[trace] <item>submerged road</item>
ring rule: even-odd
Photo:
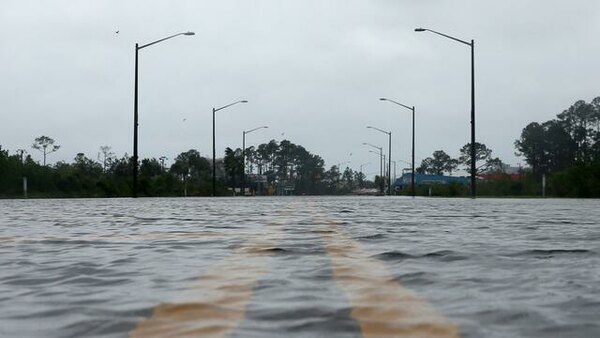
[[[600,330],[596,318],[600,306],[599,267],[600,235],[597,201],[549,200],[488,200],[363,197],[337,197],[185,199],[1,201],[0,256],[4,267],[0,273],[0,305],[7,310],[0,314],[0,336],[41,337],[312,337],[316,336],[347,337],[526,337],[545,336],[594,337]]]

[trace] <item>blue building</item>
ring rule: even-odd
[[[441,184],[443,185],[455,183],[466,186],[470,185],[470,177],[460,176],[461,177],[439,175],[419,174],[415,174],[415,185],[432,185]],[[411,187],[411,173],[405,173],[399,178],[397,178],[394,184],[394,189],[398,192]]]

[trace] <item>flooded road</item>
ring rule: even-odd
[[[600,200],[444,199],[392,197],[266,197],[262,198],[230,198],[27,200],[0,200],[0,337],[284,337],[575,337],[600,337]]]

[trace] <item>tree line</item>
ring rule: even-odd
[[[489,174],[502,174],[506,167],[498,157],[494,157],[492,150],[482,143],[475,143],[479,194],[496,196],[517,195],[541,195],[541,176],[548,177],[548,196],[600,197],[600,96],[587,103],[581,99],[549,121],[528,123],[514,143],[517,156],[522,156],[531,170],[516,182],[508,177],[504,180],[489,180]],[[245,187],[253,194],[293,194],[297,195],[346,194],[361,188],[379,187],[384,180],[377,175],[374,182],[366,180],[363,173],[336,166],[325,169],[323,158],[288,140],[272,141],[245,149],[226,148],[222,157],[216,161],[217,195],[231,195]],[[20,197],[23,192],[23,178],[27,178],[28,191],[31,197],[119,197],[132,195],[132,158],[126,154],[117,158],[109,146],[101,147],[96,160],[78,152],[71,163],[61,161],[53,165],[46,165],[47,157],[61,148],[54,140],[46,135],[34,139],[31,149],[38,151],[43,155],[43,164],[37,163],[23,148],[11,153],[0,146],[0,197]],[[212,161],[192,149],[177,155],[169,167],[165,166],[166,157],[141,159],[139,175],[139,196],[210,196],[212,192]],[[470,175],[470,143],[459,149],[459,158],[453,158],[441,149],[422,160],[417,173],[441,175],[463,169]],[[468,196],[467,187],[451,187],[441,191],[441,195]],[[424,190],[417,194],[427,194]]]
[[[287,140],[272,141],[245,150],[226,148],[222,159],[216,159],[216,195],[230,195],[240,192],[244,180],[249,192],[256,194],[280,194],[287,193],[299,195],[332,194],[345,194],[360,187],[373,187],[373,182],[367,181],[364,175],[346,167],[342,173],[336,165],[326,169],[322,158]],[[132,158],[126,154],[117,158],[109,146],[102,146],[96,159],[87,156],[83,153],[78,153],[71,163],[60,161],[53,165],[46,165],[46,157],[60,148],[51,137],[41,136],[36,138],[31,148],[40,151],[43,156],[43,164],[37,163],[24,149],[12,153],[0,147],[0,197],[18,197],[23,195],[23,177],[27,180],[29,197],[123,197],[132,195]],[[212,160],[202,156],[199,151],[192,149],[177,155],[169,167],[165,166],[166,157],[144,159],[140,161],[138,190],[139,196],[210,196],[212,192]],[[256,177],[265,178],[264,184],[253,182]]]
[[[431,157],[423,159],[419,167],[415,168],[416,172],[421,174],[442,175],[447,172],[450,175],[459,168],[464,170],[471,176],[471,143],[466,143],[460,150],[460,154],[459,158],[453,158],[443,150],[434,151]],[[502,171],[505,165],[498,157],[493,157],[492,150],[482,143],[475,142],[475,152],[476,174],[479,176],[486,173],[497,171]]]
[[[504,180],[484,180],[492,173],[497,178],[505,174],[506,165],[498,158],[492,155],[492,150],[480,143],[475,143],[476,155],[476,167],[480,194],[501,196],[512,195],[542,195],[542,176],[547,178],[547,195],[561,197],[600,197],[600,97],[596,97],[589,103],[579,100],[551,120],[544,122],[531,122],[522,130],[520,138],[514,141],[516,155],[524,158],[529,168],[523,170],[523,175],[519,175],[518,181],[511,181],[507,174]],[[447,173],[451,174],[458,169],[464,169],[470,176],[470,143],[461,147],[459,158],[453,158],[442,150],[434,151],[432,156],[424,159],[416,170],[417,173],[440,175]],[[454,187],[453,195],[466,195],[466,188]]]
[[[562,112],[556,115],[556,118],[541,123],[533,122],[527,125],[522,131],[520,138],[514,142],[518,154],[522,156],[531,167],[533,175],[537,177],[545,175],[549,177],[553,194],[557,196],[584,197],[600,197],[600,96],[588,103],[583,100],[579,100]]]

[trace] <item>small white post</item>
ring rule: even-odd
[[[28,190],[27,177],[23,177],[23,190],[24,198],[25,198],[29,197],[27,196],[28,194]]]
[[[546,193],[545,194],[546,190],[546,176],[547,175],[543,174],[542,179],[542,197],[545,197]]]

